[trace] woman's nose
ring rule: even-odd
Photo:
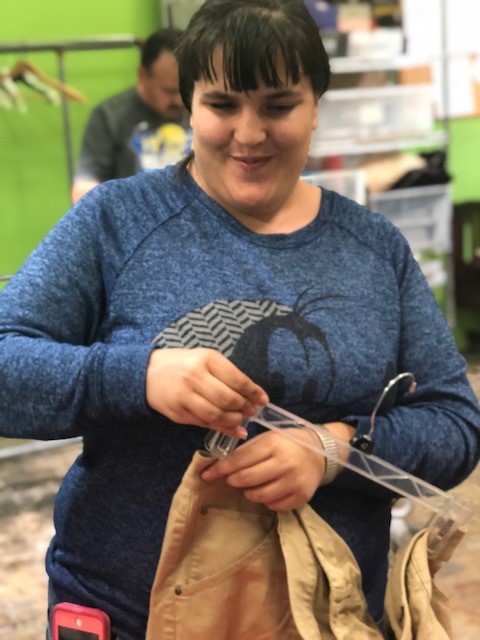
[[[234,137],[237,142],[242,145],[246,145],[250,146],[259,144],[265,140],[267,136],[267,130],[265,120],[255,110],[249,109],[243,109],[238,115],[235,122],[234,131]]]

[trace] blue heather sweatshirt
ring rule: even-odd
[[[206,430],[172,423],[146,406],[145,373],[153,342],[160,348],[210,347],[221,351],[267,391],[272,401],[314,422],[348,419],[362,432],[386,381],[399,372],[413,371],[419,385],[414,393],[399,397],[387,413],[377,419],[372,453],[446,490],[463,480],[479,460],[480,421],[478,404],[465,378],[465,363],[403,236],[387,219],[335,193],[324,190],[319,214],[309,225],[291,234],[259,235],[247,230],[211,199],[189,177],[170,168],[100,185],[73,207],[44,240],[0,296],[0,436],[45,439],[83,436],[84,448],[63,481],[55,506],[55,533],[46,558],[54,598],[99,607],[111,616],[114,631],[125,640],[144,639],[150,590],[159,557],[170,501],[195,450],[202,447]],[[334,483],[317,491],[310,504],[349,544],[361,568],[365,593],[374,619],[382,616],[388,552],[391,493],[350,471],[343,471]]]

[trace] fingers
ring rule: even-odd
[[[323,458],[315,451],[311,451],[300,444],[273,432],[269,432],[256,437],[241,446],[233,453],[212,465],[202,473],[202,479],[208,481],[223,478],[228,485],[242,490],[246,498],[254,502],[262,503],[274,510],[281,511],[297,508],[309,501],[320,483],[324,470]]]
[[[273,502],[264,504],[271,510],[278,512],[285,512],[302,507],[309,500],[299,500],[294,494],[290,494]]]
[[[235,393],[235,399],[232,395],[226,402],[241,402],[242,406],[249,403],[255,409],[255,405],[264,405],[268,403],[268,396],[260,386],[255,383],[232,363],[217,352],[212,351],[211,356],[208,361],[207,365],[212,376],[215,380],[220,380],[227,386],[230,391]]]
[[[251,448],[251,443],[255,440],[251,440],[238,449],[230,455],[216,462],[205,470],[203,472],[201,476],[203,480],[209,481],[221,478],[228,478],[228,483],[238,488],[243,488],[251,486],[267,481],[268,477],[265,467],[262,468],[262,462],[269,462],[270,455],[266,454],[262,457],[255,455],[252,459],[245,455],[244,449]],[[270,463],[266,466],[271,473],[272,464]]]
[[[240,439],[245,439],[248,433],[242,425],[245,415],[240,411],[225,411],[211,403],[202,396],[198,394],[193,394],[189,397],[188,404],[177,410],[176,415],[176,421],[180,424],[194,424],[198,426],[216,430]]]
[[[253,502],[269,505],[284,504],[287,499],[292,497],[292,492],[280,470],[275,467],[275,462],[272,458],[268,458],[246,467],[239,468],[238,461],[234,461],[232,455],[214,464],[202,473],[202,480],[212,480],[224,477],[228,485],[235,488],[242,489],[246,498]]]
[[[275,510],[279,510],[283,507],[287,509],[294,508],[306,503],[311,497],[310,487],[309,483],[304,483],[303,478],[294,472],[285,473],[275,468],[271,459],[247,470],[247,472],[241,471],[228,476],[226,480],[228,485],[237,488],[244,489],[244,496],[252,502],[264,504]]]
[[[155,349],[150,357],[146,375],[146,399],[149,406],[173,421],[182,424],[193,424],[218,430],[232,435],[232,430],[237,433],[243,419],[255,415],[257,405],[268,404],[268,397],[261,387],[255,383],[224,356],[212,349],[172,349]]]
[[[286,511],[290,509],[297,508],[306,503],[311,497],[310,486],[307,482],[304,486],[301,481],[297,481],[292,476],[286,475],[274,467],[274,462],[270,459],[258,464],[225,476],[225,480],[228,485],[242,490],[246,498],[252,502],[264,504],[269,508],[276,511]],[[218,476],[219,470],[214,468],[221,463],[216,463],[202,474],[202,478],[211,480]]]
[[[224,380],[220,380],[212,375],[204,375],[192,384],[192,395],[189,403],[192,412],[198,412],[209,425],[214,428],[220,425],[229,426],[238,425],[242,421],[243,417],[251,417],[255,415],[256,409],[256,405],[260,403],[258,399],[256,403],[254,403],[247,399],[238,392],[232,389]]]

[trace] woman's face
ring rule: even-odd
[[[222,71],[221,58],[219,55],[215,67],[218,80],[212,82],[201,80],[195,83],[192,101],[191,125],[193,130],[193,147],[195,155],[191,168],[191,174],[204,191],[235,217],[242,220],[247,216],[259,219],[274,217],[276,213],[291,202],[298,179],[307,159],[311,134],[317,123],[317,102],[308,79],[304,78],[297,84],[286,83],[282,89],[270,88],[260,83],[258,89],[249,93],[232,91],[225,88]]]

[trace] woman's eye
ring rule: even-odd
[[[288,113],[294,109],[295,105],[289,104],[276,104],[268,106],[268,110],[274,113],[281,115],[279,114],[284,114]]]
[[[210,107],[216,110],[222,110],[224,111],[229,110],[233,110],[236,106],[232,103],[222,102],[218,102],[216,103],[210,103]]]

